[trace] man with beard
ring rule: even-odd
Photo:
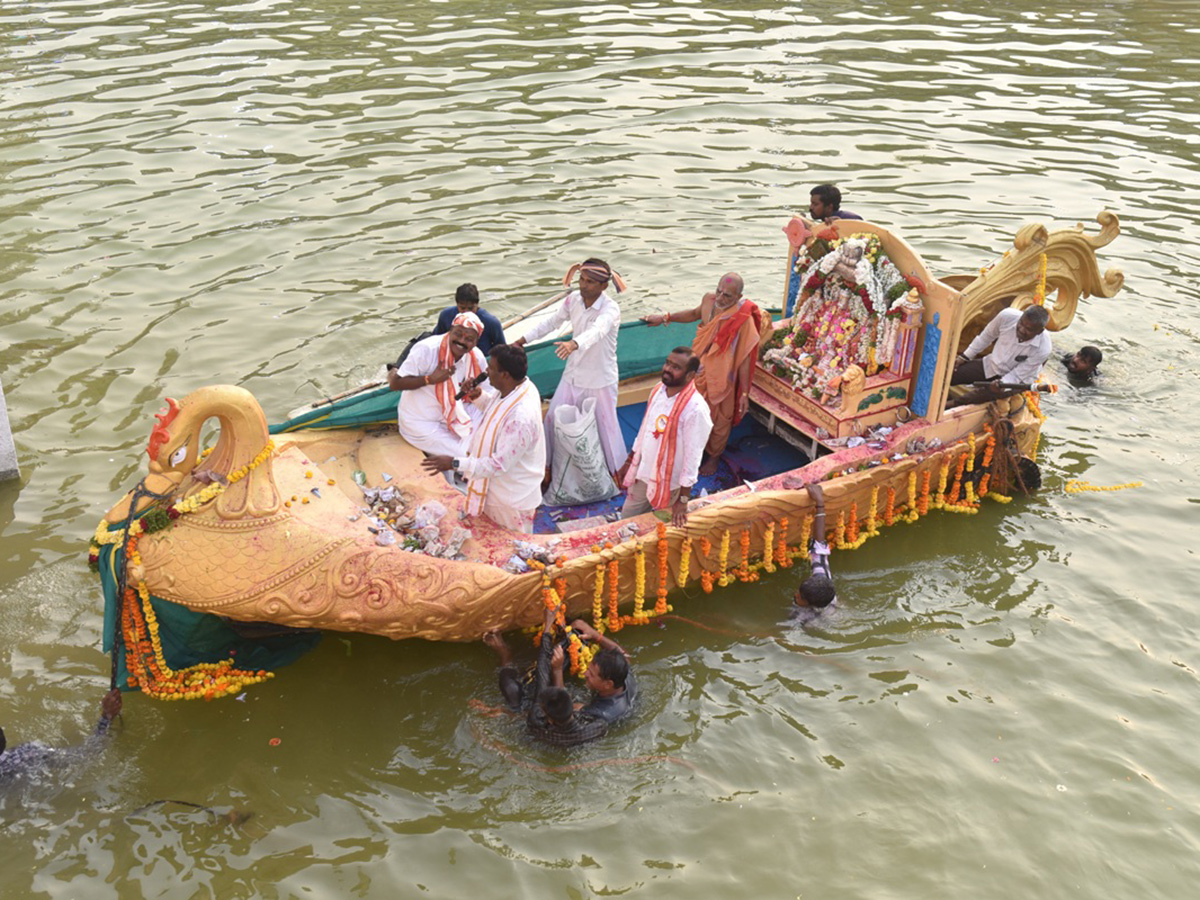
[[[654,509],[670,508],[674,526],[686,525],[691,490],[697,479],[701,458],[713,424],[708,405],[697,390],[695,382],[700,360],[689,347],[679,346],[669,354],[664,364],[660,383],[652,392],[633,449],[618,474],[618,480],[629,490],[621,515],[626,519]]]
[[[470,409],[456,396],[464,383],[483,374],[487,361],[475,346],[484,326],[477,316],[470,312],[457,315],[449,333],[424,339],[413,345],[411,352],[399,367],[389,370],[388,381],[391,390],[402,392],[397,408],[399,433],[413,446],[429,454],[456,455],[470,434],[472,420],[478,415],[478,408]],[[482,391],[478,386],[463,396],[468,403],[479,399]]]

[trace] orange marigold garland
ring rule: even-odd
[[[814,520],[814,516],[806,516],[803,520],[799,546],[797,548],[799,557],[806,560],[809,560],[809,548]],[[823,541],[827,538],[824,534],[819,537]]]
[[[887,486],[887,497],[884,514],[884,524],[889,527],[893,525],[895,520],[895,497],[896,493],[894,487]]]
[[[776,552],[776,560],[779,566],[786,569],[791,566],[792,560],[787,548],[788,517],[784,516],[780,520],[780,525],[778,541]]]
[[[703,561],[706,560],[711,550],[711,542],[707,536],[701,539],[700,549],[702,560],[701,580],[702,588],[705,593],[711,593],[713,588],[714,574],[703,565]]]
[[[615,556],[608,562],[609,594],[609,627],[611,631],[616,632],[623,626],[619,612],[619,562]]]
[[[669,546],[666,533],[666,524],[659,521],[657,528],[658,587],[654,614],[659,617],[667,612]]]
[[[770,573],[776,572],[774,536],[775,524],[774,520],[770,520],[767,525],[764,535],[763,544],[763,558],[762,562],[764,570]]]
[[[921,483],[921,489],[918,504],[918,515],[927,515],[929,505],[930,485],[932,470],[927,468],[922,474]]]
[[[178,670],[171,669],[165,661],[159,635],[159,627],[148,588],[139,576],[136,587],[126,586],[121,619],[125,648],[125,659],[129,686],[139,688],[153,698],[162,700],[203,699],[209,700],[239,692],[245,687],[271,678],[274,674],[263,670],[246,670],[234,668],[232,658],[215,663],[201,663]],[[137,550],[138,536],[133,534],[125,544],[125,556],[133,570],[140,575],[141,559]]]
[[[595,572],[595,582],[592,608],[593,624],[597,631],[603,633],[604,626],[603,603],[605,572],[606,565],[603,560],[596,565]],[[593,552],[598,552],[600,548],[596,547]]]

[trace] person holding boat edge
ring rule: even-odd
[[[653,327],[673,322],[700,322],[692,349],[700,360],[700,369],[696,379],[696,387],[707,402],[711,414],[712,428],[705,450],[707,457],[699,471],[699,475],[713,475],[716,471],[733,427],[739,423],[748,410],[750,387],[760,339],[764,329],[769,328],[769,320],[752,301],[743,298],[743,279],[734,271],[721,276],[715,291],[705,295],[697,307],[677,313],[654,314],[642,317],[642,321]]]
[[[1051,351],[1051,342],[1045,330],[1050,315],[1044,307],[1035,305],[1022,311],[1010,308],[1001,310],[955,361],[951,385],[986,383],[959,397],[948,399],[947,408],[990,401],[1026,390],[1037,378]],[[977,359],[984,349],[993,344],[991,352]]]
[[[822,184],[813,188],[810,193],[809,214],[814,221],[819,221],[828,225],[837,219],[854,220],[861,221],[862,217],[852,212],[840,209],[841,193],[837,187],[831,184]]]
[[[456,292],[455,305],[445,308],[439,315],[433,334],[441,335],[449,332],[457,315],[468,312],[477,316],[483,324],[483,329],[476,346],[486,359],[493,347],[506,343],[502,324],[498,318],[480,307],[479,291],[474,284],[466,283],[459,286]]]
[[[619,293],[625,285],[604,260],[591,258],[570,268],[563,282],[569,286],[578,272],[580,286],[565,298],[554,314],[534,327],[524,336],[513,343],[520,347],[553,332],[570,320],[573,334],[571,340],[556,342],[556,355],[567,362],[560,381],[550,402],[545,418],[546,464],[550,466],[553,458],[554,414],[557,407],[566,404],[579,406],[588,397],[595,397],[595,416],[601,445],[609,472],[616,473],[627,453],[617,414],[618,376],[617,353],[617,335],[620,324],[620,309],[604,290],[611,280]]]
[[[85,759],[99,748],[99,741],[107,735],[111,722],[121,713],[123,702],[120,689],[113,689],[103,696],[101,703],[102,714],[92,733],[81,746],[68,748],[54,748],[37,741],[20,744],[7,751],[5,734],[0,728],[0,788],[22,775],[39,775],[49,771],[53,766],[76,759]]]
[[[464,401],[474,404],[484,391],[477,387],[459,399],[457,395],[464,383],[482,373],[487,361],[475,346],[483,330],[483,323],[472,313],[461,313],[455,319],[451,329],[446,335],[429,337],[418,342],[401,365],[388,371],[388,383],[391,390],[402,392],[397,408],[399,433],[413,446],[427,453],[456,455],[470,432],[474,411],[477,415],[478,407],[466,408]]]
[[[543,630],[529,697],[520,672],[513,664],[511,651],[500,632],[484,633],[483,642],[495,651],[500,661],[499,687],[511,710],[518,711],[528,702],[527,725],[531,734],[542,742],[558,746],[573,746],[602,737],[610,726],[629,713],[636,698],[637,686],[624,649],[610,638],[600,634],[582,620],[575,620],[570,627],[584,640],[597,643],[602,647],[595,655],[584,675],[586,684],[595,694],[586,706],[573,700],[564,685],[563,674],[566,659],[565,642],[556,625],[556,610],[548,607],[544,612]]]
[[[495,390],[482,401],[480,418],[466,445],[465,453],[431,455],[421,462],[424,469],[431,472],[457,471],[466,477],[467,514],[474,516],[482,513],[500,526],[524,533],[532,533],[534,514],[541,500],[541,485],[545,464],[545,441],[541,419],[541,402],[537,389],[527,377],[527,357],[523,348],[514,344],[503,344],[493,348],[487,364],[488,379]]]
[[[802,582],[795,595],[789,619],[807,626],[829,609],[836,607],[837,597],[829,566],[830,549],[824,539],[826,535],[826,521],[823,489],[817,483],[807,483],[805,487],[815,507],[814,520],[812,530],[813,537],[810,543],[809,556],[812,570],[810,576]]]
[[[653,509],[670,508],[674,525],[681,527],[686,524],[690,495],[697,478],[704,447],[713,426],[708,406],[696,388],[696,373],[700,365],[699,358],[687,347],[677,347],[668,356],[663,366],[660,384],[652,391],[633,449],[618,473],[618,481],[629,490],[622,511],[622,519],[638,515]]]

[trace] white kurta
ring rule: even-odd
[[[967,359],[973,359],[994,342],[993,351],[982,359],[985,376],[990,379],[1000,376],[1002,382],[1010,384],[1028,384],[1036,381],[1043,365],[1051,353],[1050,335],[1045,331],[1026,342],[1019,341],[1016,330],[1023,311],[1009,308],[998,313],[968,347],[964,354]]]
[[[669,489],[675,494],[680,487],[692,487],[696,482],[704,448],[713,426],[709,407],[701,394],[697,391],[693,395],[680,416],[674,465],[670,474]],[[666,436],[656,436],[655,431],[665,427],[675,398],[667,396],[665,389],[656,389],[651,397],[634,446],[635,480],[645,484],[648,498],[653,497],[657,489],[657,464],[660,445]]]
[[[579,346],[567,359],[562,377],[548,408],[544,426],[548,463],[552,462],[554,437],[553,426],[555,408],[565,404],[580,406],[585,398],[592,397],[596,402],[595,413],[601,446],[610,472],[616,472],[626,459],[626,447],[617,414],[617,335],[620,324],[620,309],[604,291],[590,308],[586,307],[579,292],[573,290],[550,318],[531,329],[526,338],[530,343],[558,329],[563,323],[570,321],[573,332],[572,338]]]
[[[579,388],[594,389],[615,385],[618,381],[617,350],[617,335],[620,324],[620,310],[616,303],[604,291],[590,308],[586,307],[579,292],[574,290],[548,319],[533,327],[525,336],[526,342],[530,344],[555,331],[568,320],[572,326],[572,338],[579,346],[566,361],[562,380]]]
[[[526,517],[531,528],[532,513],[541,502],[541,487],[545,465],[545,445],[541,417],[541,404],[537,389],[529,379],[524,379],[509,395],[502,397],[495,393],[489,398],[480,398],[482,416],[470,440],[467,452],[460,462],[460,471],[468,478],[467,493],[469,502],[483,494],[482,512],[498,524],[513,527],[513,512],[519,513],[523,531]]]
[[[414,447],[431,454],[457,456],[464,446],[464,440],[448,427],[442,407],[436,396],[436,385],[427,385],[415,389],[402,391],[397,407],[399,433]],[[414,345],[398,371],[401,377],[430,375],[438,369],[438,352],[444,336],[438,335],[420,341]],[[487,362],[477,348],[457,361],[452,379],[455,393],[470,374],[470,360],[473,355],[482,372],[486,370]],[[475,422],[480,411],[477,404],[458,402]],[[483,386],[484,396],[479,399],[478,404],[484,404],[488,396],[496,392],[485,382]]]

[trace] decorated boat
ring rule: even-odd
[[[465,518],[463,495],[443,478],[422,472],[421,453],[397,435],[395,394],[381,386],[310,406],[272,427],[252,394],[234,386],[205,386],[167,404],[150,431],[147,476],[111,509],[93,536],[91,562],[99,570],[106,597],[106,632],[123,683],[163,698],[221,696],[268,676],[268,669],[302,650],[315,632],[330,630],[449,641],[476,641],[485,631],[537,625],[547,602],[610,631],[663,614],[675,590],[694,584],[706,591],[804,561],[814,521],[806,482],[823,483],[831,545],[854,549],[886,528],[937,511],[969,515],[987,496],[1003,501],[1024,484],[1020,460],[1035,457],[1043,416],[1035,389],[984,405],[947,408],[954,358],[1001,308],[1045,304],[1051,332],[1068,327],[1083,296],[1112,297],[1123,284],[1119,270],[1100,271],[1095,254],[1120,232],[1117,217],[1098,215],[1099,233],[1025,225],[1001,258],[972,274],[937,277],[903,238],[870,222],[838,220],[826,227],[796,216],[786,227],[786,266],[780,314],[762,345],[750,395],[750,416],[737,428],[720,469],[691,500],[686,528],[674,528],[653,513],[620,522],[620,497],[584,507],[541,509],[532,536],[506,531],[483,517]],[[668,349],[691,341],[696,325],[624,323],[618,338],[622,422],[631,439]],[[562,368],[548,343],[529,347],[530,375],[544,397],[552,394]],[[202,446],[205,422],[218,425],[211,449]]]

